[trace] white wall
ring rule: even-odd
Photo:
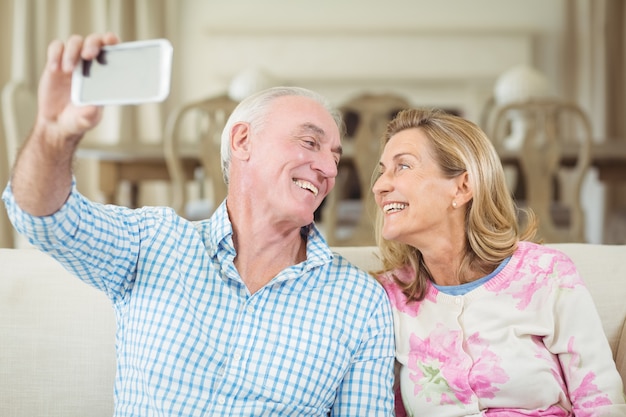
[[[563,0],[545,2],[541,0],[391,0],[383,2],[376,0],[324,0],[312,2],[281,0],[186,0],[181,2],[181,44],[176,52],[185,64],[174,83],[184,101],[223,91],[238,72],[250,67],[263,67],[282,82],[315,88],[338,102],[357,92],[382,89],[403,92],[417,104],[430,105],[456,104],[464,107],[468,118],[475,119],[488,96],[497,75],[515,64],[526,63],[535,65],[553,79],[558,80],[561,34],[563,27]]]

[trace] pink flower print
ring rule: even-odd
[[[393,308],[412,317],[416,317],[418,315],[422,302],[407,302],[407,299],[398,285],[393,279],[391,273],[386,273],[380,280],[381,283],[386,292],[391,304]],[[413,269],[408,266],[393,272],[393,274],[403,281],[409,281],[415,278]],[[426,299],[433,302],[436,302],[436,291],[433,291],[433,287],[429,287]]]
[[[467,380],[467,371],[472,361],[463,353],[461,332],[444,328],[440,323],[427,339],[422,339],[413,333],[410,337],[410,351],[407,365],[410,371],[410,378],[415,383],[414,395],[423,397],[425,401],[437,404],[466,404],[471,402],[473,394]]]
[[[405,313],[412,317],[416,317],[419,311],[420,303],[407,303],[407,299],[400,288],[397,283],[393,282],[390,277],[389,279],[385,278],[381,282],[394,309]]]
[[[514,270],[510,271],[499,279],[495,279],[488,282],[485,286],[487,290],[498,293],[506,293],[513,298],[519,300],[515,308],[522,310],[528,306],[536,292],[542,288],[545,284],[545,266],[536,258],[543,253],[538,251],[532,246],[520,245],[514,259],[510,261],[519,263]]]
[[[525,310],[533,301],[541,303],[540,294],[548,293],[555,286],[564,289],[571,289],[578,285],[584,285],[576,270],[574,263],[562,253],[539,246],[521,245],[515,256],[519,263],[516,270],[506,279],[492,280],[484,287],[493,292],[505,292],[514,299],[518,300],[516,306],[517,310]]]
[[[588,372],[583,377],[578,387],[574,388],[574,386],[570,387],[570,399],[576,411],[576,416],[584,417],[592,414],[584,410],[592,410],[598,407],[603,406],[610,405],[611,401],[606,394],[602,394],[594,382],[596,377],[595,372]],[[568,352],[572,357],[568,367],[571,375],[575,375],[580,370],[580,356],[574,349],[575,338],[571,337],[568,343]],[[574,385],[573,377],[572,379],[572,385]]]
[[[516,272],[515,276],[510,280],[503,280],[498,283],[489,284],[485,286],[486,289],[497,293],[502,293],[506,292],[507,295],[518,301],[515,307],[519,310],[525,310],[531,302],[536,293],[545,285],[543,280],[539,279],[543,277],[527,271],[520,270]]]
[[[576,411],[576,416],[584,417],[587,415],[593,415],[588,410],[593,410],[602,406],[612,405],[611,401],[606,394],[602,394],[598,389],[597,385],[592,382],[595,380],[595,375],[591,372],[584,376],[584,378],[580,386],[574,390],[570,390],[570,399]]]
[[[567,259],[560,259],[556,261],[555,269],[558,273],[560,278],[559,283],[560,288],[573,289],[579,286],[583,286],[585,285],[574,264],[571,260]]]
[[[575,264],[565,254],[555,251],[549,251],[537,257],[535,269],[531,269],[536,276],[543,277],[546,285],[557,285],[561,288],[571,289],[584,284],[576,269]]]
[[[559,361],[556,355],[547,350],[545,344],[540,336],[532,336],[532,340],[534,345],[534,357],[545,362],[554,378],[556,382],[557,381],[563,392],[567,392],[567,388],[564,379],[561,366]]]
[[[470,382],[474,392],[480,397],[487,398],[494,398],[499,389],[493,385],[508,382],[509,378],[504,369],[499,366],[501,359],[494,353],[489,348],[488,344],[476,333],[468,338],[467,343],[467,347],[472,357],[476,358],[474,365],[472,367],[470,375]]]

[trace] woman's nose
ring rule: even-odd
[[[388,177],[383,173],[379,174],[372,187],[372,192],[376,195],[382,194],[388,191],[389,191],[390,183]]]

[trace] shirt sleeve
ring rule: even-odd
[[[589,292],[571,260],[564,255],[555,262],[555,274],[558,278],[558,286],[554,295],[554,331],[553,336],[544,340],[548,349],[558,356],[575,415],[587,416],[626,415],[622,383],[613,360],[611,350],[603,330],[601,321]]]
[[[393,390],[394,378],[394,341],[392,317],[389,303],[381,287],[378,305],[368,323],[364,337],[360,346],[338,392],[331,416],[394,416],[394,394]]]
[[[131,288],[136,272],[138,257],[143,243],[149,240],[153,229],[152,225],[160,223],[159,216],[145,210],[132,210],[128,208],[91,202],[77,191],[75,181],[73,181],[71,192],[66,202],[57,212],[47,216],[33,216],[21,209],[16,202],[9,183],[4,192],[3,197],[9,218],[18,232],[26,237],[33,246],[49,254],[82,280],[106,293],[114,301],[124,296],[127,290]]]

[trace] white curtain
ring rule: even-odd
[[[623,0],[567,0],[567,26],[565,36],[565,67],[566,87],[571,99],[584,104],[594,123],[595,137],[611,139],[626,138],[626,118],[624,117],[626,109],[626,7]]]
[[[84,36],[93,32],[114,31],[125,41],[165,37],[176,45],[177,17],[177,0],[0,0],[0,87],[11,81],[24,81],[35,91],[46,57],[46,47],[52,39],[66,39],[71,34],[76,33]],[[102,123],[85,137],[86,141],[111,143],[124,142],[160,142],[166,114],[170,110],[167,102],[160,104],[137,106],[106,107]],[[2,204],[0,207],[0,247],[13,247],[12,231]],[[97,172],[94,166],[85,165],[80,168],[86,195],[95,188]],[[0,189],[4,188],[9,176],[9,166],[0,157]],[[4,129],[0,129],[0,153],[5,152],[1,146],[4,142]]]
[[[571,100],[583,104],[593,121],[594,137],[606,140],[626,140],[626,6],[623,0],[566,0],[567,26],[565,37],[565,84]],[[604,204],[605,224],[604,243],[626,243],[626,236],[616,236],[615,230],[626,230],[626,187],[617,184],[606,187]]]

